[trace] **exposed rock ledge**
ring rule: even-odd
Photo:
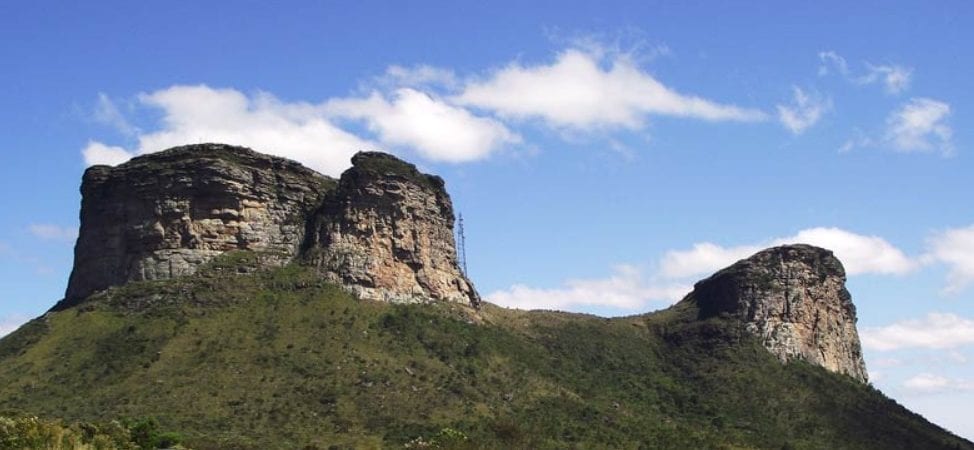
[[[452,301],[478,305],[479,298],[471,283],[459,270],[454,246],[452,205],[440,178],[419,173],[414,167],[389,155],[366,151],[353,157],[353,165],[338,182],[292,161],[258,153],[246,148],[217,144],[188,145],[135,158],[116,167],[92,166],[85,172],[82,183],[81,228],[75,250],[75,261],[65,298],[56,308],[68,307],[101,290],[132,281],[163,279],[193,274],[201,265],[230,250],[260,251],[262,266],[279,266],[305,256],[318,264],[324,276],[339,282],[361,297],[389,301]]]
[[[360,297],[395,302],[414,302],[429,298],[477,305],[480,300],[473,286],[459,270],[454,237],[454,214],[450,198],[440,177],[420,173],[414,166],[387,154],[375,152],[361,152],[352,157],[353,167],[342,174],[338,189],[324,202],[315,228],[316,234],[311,246],[318,251],[310,257],[328,278],[347,286]]]
[[[728,313],[742,322],[745,330],[760,339],[764,346],[781,360],[801,359],[835,372],[843,373],[865,383],[867,375],[856,325],[856,309],[845,286],[846,276],[841,262],[828,250],[807,245],[789,245],[764,250],[727,268],[696,284],[694,290],[684,301],[696,301],[702,318]]]
[[[321,274],[363,298],[395,302],[449,301],[477,306],[481,298],[458,267],[453,234],[454,218],[452,204],[441,178],[421,173],[412,165],[384,153],[360,152],[352,158],[353,165],[337,182],[295,162],[228,145],[200,143],[139,157],[116,167],[93,166],[85,172],[82,184],[81,228],[75,250],[75,261],[65,298],[56,309],[77,304],[95,292],[131,281],[171,278],[191,274],[214,257],[231,250],[259,251],[262,266],[278,266],[297,259],[316,265]],[[845,285],[845,270],[830,251],[804,244],[766,249],[697,283],[684,302],[696,302],[702,319],[723,314],[739,319],[745,331],[758,337],[765,347],[782,361],[801,359],[866,382],[867,377],[856,327],[856,313]]]

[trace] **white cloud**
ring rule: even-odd
[[[666,44],[649,40],[641,31],[633,29],[625,29],[607,33],[603,33],[561,36],[551,35],[553,41],[561,42],[564,46],[563,52],[569,50],[575,50],[588,55],[603,64],[608,61],[615,59],[624,59],[634,65],[647,65],[661,58],[672,56],[674,51]]]
[[[81,151],[86,165],[117,165],[123,163],[136,155],[121,147],[115,146],[109,146],[97,141],[89,141],[85,148]]]
[[[904,361],[900,359],[894,358],[883,358],[870,363],[869,365],[872,366],[885,368],[896,367],[904,365]]]
[[[388,67],[384,75],[379,77],[377,81],[384,86],[399,87],[417,87],[440,86],[450,88],[456,87],[458,83],[456,75],[453,71],[446,69],[425,65],[419,65],[411,67],[405,67],[397,65],[393,65]]]
[[[691,250],[672,250],[667,252],[660,261],[660,274],[667,278],[682,278],[711,273],[758,252],[763,247],[757,246],[724,247],[708,242],[694,244]]]
[[[328,175],[338,175],[350,165],[349,159],[356,151],[389,147],[404,147],[415,151],[425,158],[436,161],[461,162],[482,159],[505,144],[518,142],[520,138],[496,120],[476,116],[462,108],[450,105],[432,96],[411,88],[400,88],[393,93],[391,100],[375,91],[369,97],[337,99],[319,104],[303,102],[284,102],[263,91],[249,96],[234,89],[217,89],[200,86],[177,86],[137,96],[140,106],[161,111],[162,117],[158,131],[138,132],[136,147],[129,149],[92,140],[82,151],[87,164],[119,164],[134,156],[195,142],[219,142],[250,147],[259,151],[294,159]],[[407,69],[392,67],[388,76],[402,83],[431,82],[448,75],[431,68]],[[384,145],[359,137],[334,124],[335,119],[363,119]]]
[[[965,289],[974,279],[974,225],[962,228],[950,229],[933,235],[928,241],[927,251],[923,258],[925,262],[931,263],[935,262],[945,264],[949,267],[944,293],[953,294]]]
[[[36,237],[45,240],[68,241],[74,241],[77,237],[77,229],[73,227],[64,227],[52,224],[31,224],[28,228],[29,232]]]
[[[349,159],[356,151],[378,147],[373,143],[362,139],[335,126],[326,119],[316,105],[303,102],[285,103],[266,93],[258,93],[249,97],[234,89],[213,89],[206,86],[175,86],[168,89],[139,96],[142,103],[164,110],[163,130],[140,137],[140,154],[195,142],[218,142],[243,145],[262,151],[297,160],[326,174],[337,175],[350,165]]]
[[[954,314],[933,312],[920,319],[905,320],[881,327],[864,327],[860,333],[864,347],[879,351],[888,351],[917,348],[932,349],[947,349],[974,344],[974,320],[966,319]],[[955,354],[951,359],[956,360]]]
[[[506,290],[494,292],[487,296],[488,301],[504,306],[526,309],[562,309],[573,310],[593,306],[606,306],[637,311],[653,301],[676,302],[691,290],[692,277],[708,275],[741,259],[746,258],[766,247],[797,243],[811,244],[832,250],[843,263],[849,275],[869,273],[900,274],[913,270],[917,265],[898,249],[879,237],[861,235],[836,228],[810,228],[786,238],[773,239],[759,245],[724,247],[708,242],[695,244],[690,250],[673,250],[666,252],[658,262],[658,270],[649,277],[633,266],[625,265],[616,267],[612,276],[604,278],[567,280],[562,288],[540,289],[518,284]]]
[[[647,114],[694,118],[712,121],[759,121],[767,119],[762,111],[717,103],[695,96],[683,95],[664,85],[649,74],[639,69],[632,60],[624,55],[613,55],[610,61],[603,61],[596,53],[575,49],[561,52],[555,61],[548,65],[525,66],[518,63],[512,63],[485,80],[468,83],[454,101],[460,104],[492,110],[504,117],[518,119],[540,118],[553,127],[585,129],[605,127],[641,128]]]
[[[14,331],[27,322],[28,319],[24,316],[15,314],[14,315],[10,315],[0,318],[0,338],[1,338]]]
[[[967,364],[970,360],[967,355],[959,351],[948,351],[944,356],[943,360],[955,364]]]
[[[836,256],[843,264],[848,274],[853,275],[869,273],[890,274],[904,274],[914,269],[917,265],[901,251],[880,237],[861,235],[837,228],[818,227],[803,230],[792,236],[773,239],[761,244],[726,247],[707,242],[695,244],[690,250],[675,250],[667,252],[660,261],[660,275],[671,278],[678,278],[709,274],[749,256],[765,247],[799,243],[809,244],[832,250]]]
[[[395,91],[391,101],[378,92],[373,92],[369,97],[331,100],[323,107],[331,116],[364,120],[371,131],[377,134],[382,142],[390,146],[405,146],[417,149],[422,156],[435,161],[461,162],[482,159],[505,144],[519,142],[520,138],[498,121],[488,118],[475,116],[465,109],[450,105],[425,93],[409,88],[402,88]]]
[[[903,384],[903,386],[910,390],[927,392],[931,392],[941,390],[945,388],[950,384],[950,380],[944,377],[928,373],[923,373],[906,380]]]
[[[775,240],[773,245],[780,245],[798,243],[803,243],[822,247],[833,251],[836,256],[843,264],[848,275],[871,274],[905,274],[917,268],[917,263],[909,258],[899,249],[880,237],[876,236],[861,235],[841,229],[832,227],[819,227],[802,230],[793,236]]]
[[[955,366],[967,364],[970,360],[965,353],[957,349],[926,348],[910,344],[890,350],[881,350],[869,345],[867,349],[879,352],[885,352],[905,350],[907,354],[891,358],[882,358],[874,360],[867,360],[867,366],[884,368],[905,367],[921,367],[927,369],[939,366]],[[885,327],[873,327],[869,330],[880,330]]]
[[[878,81],[882,81],[886,91],[891,94],[898,94],[908,89],[911,82],[913,69],[895,65],[874,65],[866,63],[867,69],[867,73],[854,81],[859,84],[871,84]]]
[[[906,152],[940,151],[945,155],[950,155],[953,151],[951,127],[945,123],[951,111],[949,104],[939,101],[926,98],[914,98],[900,108],[892,112],[887,119],[887,139],[896,149]]]
[[[858,148],[870,147],[874,145],[874,140],[869,136],[857,128],[854,131],[853,136],[846,140],[838,149],[839,153],[846,153]]]
[[[887,93],[895,95],[903,92],[908,89],[912,79],[913,69],[894,64],[876,65],[865,62],[865,72],[861,75],[853,75],[850,70],[847,61],[835,51],[823,51],[818,54],[820,62],[818,72],[820,76],[830,75],[833,71],[852,83],[859,85],[868,85],[881,82]]]
[[[974,389],[974,383],[966,380],[948,378],[938,375],[927,373],[921,373],[904,381],[903,386],[908,390],[920,393],[935,393],[949,391],[956,392]]]
[[[760,110],[719,103],[701,97],[679,93],[640,68],[640,62],[670,52],[664,45],[627,53],[589,40],[560,52],[550,64],[524,65],[516,62],[486,75],[461,78],[452,70],[427,65],[389,66],[384,74],[363,81],[355,95],[327,99],[321,102],[283,101],[266,92],[247,94],[231,88],[218,89],[203,85],[180,85],[141,94],[124,104],[134,112],[150,111],[160,118],[150,126],[136,127],[106,94],[99,93],[92,119],[114,127],[134,143],[122,145],[91,139],[81,151],[87,164],[117,165],[135,156],[193,143],[217,142],[250,147],[259,151],[294,159],[328,175],[338,175],[348,166],[351,155],[360,150],[408,150],[429,160],[457,163],[484,159],[507,147],[521,143],[520,135],[510,129],[508,120],[537,119],[561,132],[586,132],[604,128],[640,129],[651,115],[695,118],[710,121],[766,121],[770,116]]]
[[[94,110],[93,117],[95,121],[113,127],[125,135],[133,136],[139,134],[139,129],[131,124],[121,112],[112,100],[105,93],[99,93],[97,102]]]
[[[818,72],[821,77],[829,74],[833,70],[844,76],[848,76],[849,72],[847,61],[844,58],[833,51],[823,51],[818,54],[821,63]]]
[[[613,274],[606,278],[566,280],[563,287],[551,289],[540,289],[518,284],[506,290],[493,292],[486,297],[489,302],[507,307],[523,309],[543,309],[576,310],[581,307],[603,306],[635,311],[641,311],[651,302],[658,301],[672,303],[686,295],[692,288],[687,285],[672,283],[659,284],[644,276],[638,268],[628,265],[621,265],[614,268]]]
[[[134,155],[154,152],[181,145],[200,142],[217,142],[247,146],[260,151],[294,159],[324,173],[336,175],[349,166],[349,158],[358,150],[376,148],[375,144],[357,137],[331,124],[316,105],[302,102],[284,103],[266,93],[259,93],[249,96],[233,89],[215,89],[204,85],[192,86],[177,86],[137,96],[141,105],[162,111],[161,130],[139,134],[137,146],[130,150],[93,141],[82,151],[87,163],[117,164]]]
[[[779,121],[794,134],[800,134],[818,122],[823,114],[831,109],[831,99],[823,99],[817,96],[811,96],[795,85],[793,88],[793,102],[789,105],[780,104],[776,105]]]

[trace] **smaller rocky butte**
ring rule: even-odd
[[[321,208],[316,215],[312,233],[308,238],[309,251],[306,256],[327,278],[344,286],[358,297],[393,302],[407,302],[426,298],[477,305],[480,300],[472,284],[459,270],[454,237],[454,213],[451,200],[440,177],[420,173],[415,167],[387,154],[376,152],[360,152],[352,158],[352,167],[342,174],[337,188],[325,197]]]
[[[352,158],[353,166],[337,181],[292,161],[258,153],[246,148],[217,144],[187,145],[135,158],[116,167],[92,166],[85,172],[82,183],[81,227],[75,250],[75,261],[64,300],[54,308],[58,309],[77,304],[95,292],[132,281],[166,279],[193,274],[201,265],[226,252],[244,250],[257,252],[260,266],[273,267],[299,260],[316,264],[321,274],[363,298],[396,302],[452,301],[476,306],[480,300],[474,288],[458,267],[453,234],[454,212],[441,178],[421,173],[414,166],[387,154],[361,151]]]
[[[745,331],[757,337],[767,349],[782,361],[800,359],[823,367],[831,371],[845,374],[863,382],[868,380],[856,326],[856,309],[845,286],[846,276],[841,262],[829,251],[821,248],[798,244],[767,249],[736,263],[697,283],[692,291],[682,302],[696,302],[702,319],[720,315],[728,315],[740,320]]]
[[[454,210],[441,178],[419,172],[414,166],[385,153],[361,152],[352,157],[353,166],[337,180],[321,175],[295,162],[228,145],[200,143],[135,158],[116,167],[93,166],[85,172],[82,184],[81,228],[75,251],[75,262],[65,299],[54,308],[63,309],[82,302],[93,293],[132,281],[167,279],[191,274],[213,258],[227,252],[244,250],[258,253],[259,266],[276,267],[295,261],[314,266],[322,277],[341,285],[360,298],[393,302],[449,301],[476,307],[481,301],[471,282],[459,270],[454,241]],[[782,361],[800,359],[865,382],[867,378],[857,331],[855,310],[846,287],[844,267],[830,251],[804,244],[766,249],[699,282],[683,301],[696,303],[700,318],[730,316]]]

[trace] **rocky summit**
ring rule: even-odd
[[[291,161],[262,154],[246,149],[221,145],[190,145],[136,158],[116,167],[100,165],[87,168],[82,181],[81,227],[75,250],[75,261],[66,294],[67,302],[76,302],[99,290],[131,281],[165,279],[192,274],[200,265],[225,252],[236,250],[262,251],[265,265],[279,265],[294,258],[304,240],[307,218],[319,205],[324,194],[334,187],[335,181]]]
[[[387,154],[376,152],[361,152],[352,157],[353,167],[342,175],[338,188],[324,204],[316,222],[311,258],[329,279],[349,287],[358,297],[395,302],[408,302],[426,297],[456,302],[478,304],[479,297],[472,285],[458,269],[454,233],[454,214],[450,198],[440,177],[420,173],[414,166]]]
[[[204,144],[179,147],[135,158],[116,167],[94,166],[85,171],[82,183],[81,227],[75,251],[75,263],[64,300],[54,309],[75,305],[94,293],[133,281],[169,279],[190,275],[221,254],[242,250],[253,252],[258,268],[280,267],[294,261],[312,266],[323,279],[336,283],[360,298],[398,303],[442,301],[478,306],[481,298],[459,268],[454,238],[454,210],[442,178],[421,173],[415,166],[381,152],[361,152],[352,157],[352,166],[337,181],[295,162],[224,144]],[[696,284],[694,291],[684,301],[698,304],[701,319],[721,315],[732,316],[780,360],[801,359],[866,382],[867,377],[855,324],[855,308],[845,287],[845,271],[830,251],[803,244],[768,249],[737,263]]]
[[[856,326],[856,309],[845,286],[846,276],[841,262],[828,250],[807,245],[790,245],[767,249],[736,263],[697,283],[684,302],[695,302],[699,308],[701,319],[726,314],[739,320],[744,330],[758,338],[764,346],[781,361],[800,359],[849,376],[864,383],[868,379]]]
[[[277,267],[296,260],[313,261],[325,276],[363,298],[400,302],[440,300],[477,305],[480,297],[458,267],[453,234],[453,208],[441,178],[420,173],[414,166],[382,152],[362,152],[353,157],[353,166],[337,181],[292,161],[262,154],[246,148],[217,144],[202,144],[179,147],[133,159],[116,167],[92,166],[85,172],[82,183],[81,227],[75,250],[75,261],[64,300],[56,308],[74,305],[96,292],[132,281],[167,279],[193,274],[199,267],[226,252],[241,250],[256,252],[260,267]]]

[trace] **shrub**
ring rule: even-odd
[[[99,424],[81,422],[65,424],[58,420],[45,420],[34,416],[16,417],[0,416],[0,450],[20,450],[35,449],[58,450],[151,450],[161,448],[180,448],[178,443],[182,440],[179,434],[159,431],[157,422],[153,419],[142,419],[120,423],[116,421]]]

